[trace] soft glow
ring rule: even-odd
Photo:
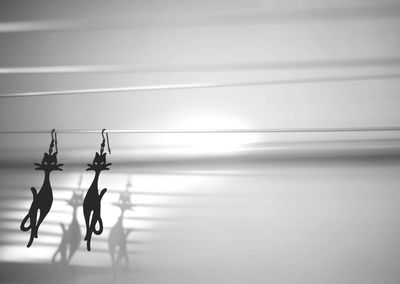
[[[168,145],[177,146],[181,147],[178,152],[205,154],[220,154],[236,152],[244,149],[244,145],[257,142],[258,141],[257,134],[251,133],[192,133],[187,134],[167,134],[162,137],[163,138],[162,142]],[[205,113],[203,116],[193,117],[185,121],[179,122],[179,128],[187,130],[201,130],[224,129],[245,129],[249,128],[246,124],[238,120],[227,116]]]

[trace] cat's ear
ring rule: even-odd
[[[49,156],[49,161],[52,163],[57,163],[57,153],[56,152],[52,154]]]

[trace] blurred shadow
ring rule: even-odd
[[[113,205],[119,207],[121,211],[120,215],[115,225],[111,228],[108,240],[108,245],[112,263],[112,270],[114,279],[116,279],[116,274],[120,268],[128,269],[130,263],[128,254],[127,245],[127,238],[129,234],[133,230],[129,229],[125,229],[123,225],[124,213],[127,210],[133,210],[132,208],[133,206],[130,200],[130,194],[129,190],[132,184],[128,181],[127,187],[125,192],[121,192],[119,199],[117,203],[113,203]]]
[[[79,247],[82,235],[81,230],[79,223],[77,219],[77,207],[82,206],[83,198],[83,193],[80,189],[79,191],[74,191],[71,199],[67,202],[73,209],[73,215],[72,220],[67,230],[64,224],[60,223],[63,233],[61,241],[58,248],[55,252],[52,258],[52,263],[57,263],[63,265],[68,265]],[[59,261],[56,260],[58,254],[61,256]]]

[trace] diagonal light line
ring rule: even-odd
[[[228,82],[192,83],[157,85],[131,86],[125,87],[96,88],[90,89],[77,89],[73,90],[51,91],[28,92],[14,93],[8,93],[0,94],[0,98],[10,98],[29,97],[50,96],[76,95],[81,94],[114,93],[123,93],[145,91],[173,90],[186,89],[216,88],[227,87],[240,87],[253,86],[274,85],[297,84],[332,82],[360,81],[371,80],[394,79],[400,78],[400,73],[393,73],[391,74],[362,75],[327,77],[304,78],[296,79],[279,79],[256,81],[248,81],[238,82],[234,81]]]
[[[293,61],[249,62],[211,64],[196,64],[160,66],[144,66],[122,65],[94,65],[58,66],[36,66],[14,67],[0,67],[0,75],[13,74],[52,74],[75,73],[156,73],[179,72],[192,72],[225,71],[258,70],[305,69],[322,68],[345,68],[368,67],[396,67],[400,66],[400,57],[373,57],[371,58],[333,59]]]

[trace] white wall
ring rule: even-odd
[[[203,135],[152,135],[110,134],[112,153],[108,159],[114,164],[101,180],[101,186],[110,188],[105,198],[106,230],[93,244],[96,248],[91,254],[81,250],[71,264],[81,266],[109,267],[106,241],[109,228],[116,220],[119,212],[111,205],[125,186],[128,176],[132,178],[136,209],[128,214],[126,226],[139,230],[130,236],[131,266],[130,281],[141,283],[392,283],[399,283],[400,250],[397,243],[399,218],[399,133],[339,134]],[[127,3],[103,2],[88,4],[68,1],[61,4],[40,2],[33,7],[31,3],[0,3],[0,94],[24,92],[203,82],[270,80],[396,74],[400,47],[398,1],[342,1],[333,3],[312,1],[184,1],[152,1]],[[0,130],[101,129],[149,129],[375,127],[400,126],[400,81],[396,79],[379,79],[221,88],[151,91],[40,97],[0,98]],[[18,277],[11,276],[3,269],[11,263],[11,271],[17,270],[20,262],[29,271],[34,263],[47,263],[58,243],[61,231],[58,221],[68,222],[71,212],[63,204],[100,145],[100,135],[59,134],[59,161],[65,164],[64,171],[53,176],[55,200],[52,213],[43,227],[43,234],[30,249],[24,248],[29,236],[18,230],[19,223],[30,203],[30,186],[40,187],[42,174],[33,170],[33,163],[40,161],[50,142],[49,135],[0,135],[0,262],[0,282],[19,282],[15,279],[53,282],[51,276],[32,276],[20,271]],[[319,67],[280,69],[213,72],[6,74],[18,71],[17,67],[116,66],[144,68],[250,63],[315,61]],[[373,58],[378,64],[371,66],[321,68],[325,60],[350,60]],[[111,275],[79,272],[75,283],[86,281],[110,282]],[[114,24],[114,29],[76,30],[88,24],[83,20],[91,19],[98,25]],[[92,176],[86,172],[83,187],[89,187]],[[31,31],[4,32],[26,27]],[[59,281],[75,281],[60,277]],[[129,25],[140,28],[125,29]]]

